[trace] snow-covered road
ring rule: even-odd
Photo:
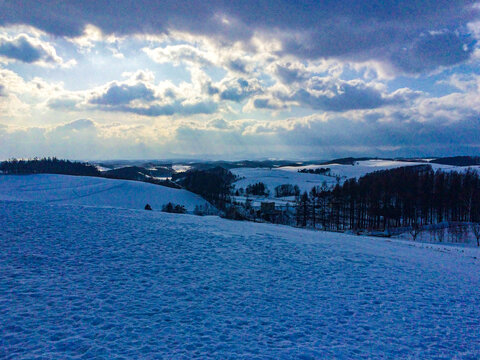
[[[216,218],[108,208],[99,208],[28,202],[0,202],[0,359],[62,359],[219,358],[264,359],[375,358],[480,359],[480,260],[458,251],[417,247],[401,242],[303,230],[273,225],[229,221]]]

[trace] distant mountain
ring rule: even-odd
[[[200,170],[205,170],[214,168],[221,167],[225,169],[246,168],[275,168],[285,166],[299,166],[317,163],[314,161],[307,161],[309,162],[299,161],[298,162],[287,160],[243,160],[241,161],[210,161],[202,162],[188,163],[188,165],[195,169]]]

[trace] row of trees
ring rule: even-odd
[[[296,185],[287,184],[283,184],[275,187],[275,197],[280,198],[278,197],[298,196],[300,195],[300,188]]]
[[[186,208],[182,205],[169,202],[161,207],[163,212],[172,213],[176,213],[183,214],[187,212]]]
[[[469,170],[463,173],[455,172],[433,171],[430,165],[420,165],[375,172],[366,175],[358,179],[348,179],[343,185],[337,184],[332,190],[325,186],[313,188],[309,193],[305,193],[297,200],[297,225],[302,226],[310,225],[315,226],[319,225],[323,228],[328,230],[363,229],[376,229],[381,230],[405,227],[413,228],[447,221],[462,222],[480,222],[480,178],[477,172]]]
[[[225,204],[230,201],[230,195],[233,181],[235,180],[235,176],[229,171],[221,167],[217,167],[207,170],[193,170],[172,175],[172,180],[186,189],[200,195],[213,204],[221,209],[225,209]]]
[[[297,171],[300,173],[307,173],[321,175],[326,175],[330,174],[331,169],[329,168],[318,168],[312,169],[304,168],[306,169],[301,169]]]
[[[245,192],[247,195],[266,196],[270,193],[266,185],[262,182],[259,182],[254,184],[250,184],[246,187]]]
[[[246,189],[240,188],[235,191],[236,196],[250,195],[255,196],[268,196],[270,193],[270,191],[266,185],[262,182],[258,182],[253,184],[249,184]],[[274,187],[274,196],[278,198],[283,197],[296,196],[300,196],[300,189],[298,185],[286,184],[282,184]]]
[[[0,163],[0,171],[6,174],[33,174],[38,173],[61,174],[84,176],[101,176],[101,174],[96,167],[88,163],[74,162],[67,160],[61,160],[54,157],[47,157],[45,158],[37,158],[26,160],[11,159]]]

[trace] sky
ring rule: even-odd
[[[480,154],[480,2],[447,0],[356,0],[292,1],[282,0],[202,1],[80,0],[76,1],[0,0],[0,159],[51,156],[81,160],[197,158],[233,160],[251,158],[320,159],[349,156],[420,157]]]

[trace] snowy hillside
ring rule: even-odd
[[[392,160],[368,160],[355,162],[355,165],[332,164],[324,165],[312,165],[297,167],[282,167],[270,169],[268,168],[240,168],[230,170],[241,179],[234,184],[237,189],[246,187],[251,184],[262,182],[267,186],[273,196],[274,188],[279,185],[286,184],[298,185],[302,192],[309,191],[315,186],[320,186],[325,182],[331,186],[337,184],[337,176],[342,184],[344,180],[351,178],[358,178],[364,175],[375,171],[384,170],[407,166],[421,165],[426,163],[411,162]],[[307,169],[316,169],[319,168],[331,168],[330,176],[321,175],[306,173],[299,173],[298,170]],[[463,167],[435,164],[430,164],[434,170],[441,169],[448,171],[454,170],[459,171],[465,171],[469,167]],[[480,169],[480,166],[473,166],[474,169]]]
[[[469,253],[441,247],[417,247],[410,243],[296,229],[272,225],[229,221],[214,217],[201,217],[119,209],[70,206],[32,202],[0,202],[0,358],[22,359],[39,358],[63,359],[96,358],[112,359],[165,358],[319,359],[324,358],[478,359],[480,355],[480,305],[480,257],[475,248]]]
[[[143,209],[148,202],[154,210],[160,210],[164,204],[171,202],[182,205],[189,211],[193,211],[196,205],[203,205],[207,202],[199,196],[188,191],[170,188],[142,182],[109,179],[93,177],[41,174],[36,175],[9,176],[0,176],[0,200],[36,201],[95,206],[126,208],[131,209]]]

